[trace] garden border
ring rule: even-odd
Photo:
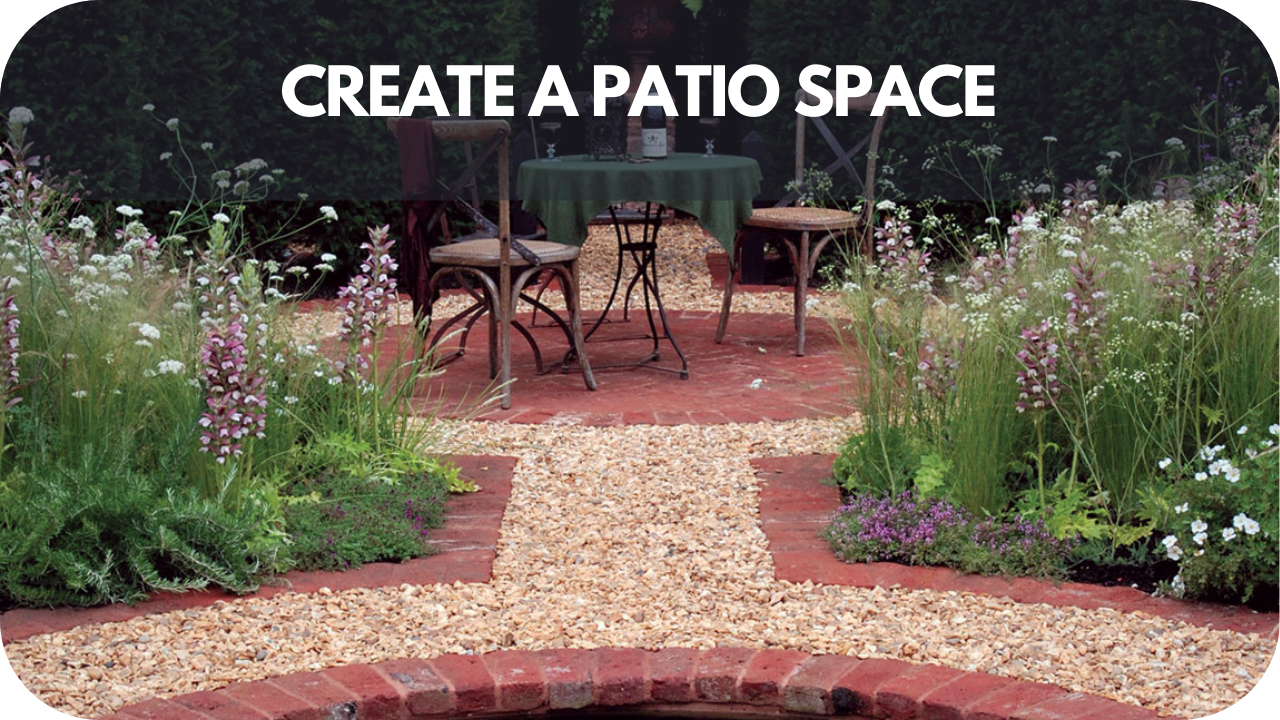
[[[1109,587],[1073,582],[1056,583],[1026,578],[1008,578],[962,574],[947,568],[907,566],[895,563],[847,563],[839,559],[819,533],[827,526],[830,516],[841,504],[840,492],[830,477],[834,455],[802,455],[754,459],[750,462],[761,482],[759,503],[761,526],[767,537],[777,579],[800,583],[806,582],[861,587],[894,587],[977,593],[1005,597],[1018,602],[1088,609],[1111,608],[1124,612],[1140,612],[1208,628],[1258,634],[1270,638],[1280,637],[1280,613],[1261,613],[1241,607],[1155,597],[1131,587]]]
[[[931,665],[915,665],[897,660],[814,655],[792,650],[719,647],[707,650],[670,648],[653,651],[621,648],[499,651],[483,655],[444,655],[433,659],[403,658],[370,665],[359,664],[241,684],[128,706],[107,717],[111,720],[209,720],[217,717],[244,720],[408,720],[414,718],[520,718],[586,710],[599,714],[733,718],[809,718],[831,716],[935,720],[1142,720],[1158,718],[1156,711],[1050,685]]]
[[[67,630],[86,624],[124,621],[151,614],[202,607],[249,598],[265,598],[285,592],[317,592],[325,588],[336,591],[352,589],[397,586],[401,584],[486,583],[490,581],[500,526],[511,493],[512,479],[517,461],[514,457],[477,455],[442,458],[457,464],[461,477],[474,481],[481,487],[478,492],[451,496],[447,499],[443,526],[429,531],[429,539],[441,552],[399,563],[368,563],[359,568],[345,571],[287,572],[253,593],[241,596],[214,590],[183,593],[158,592],[146,600],[133,605],[117,604],[88,608],[67,607],[48,609],[19,608],[0,614],[0,634],[5,643],[20,641],[36,635]]]

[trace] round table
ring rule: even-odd
[[[611,206],[631,201],[646,201],[692,214],[731,254],[737,229],[752,215],[752,201],[760,192],[761,171],[755,159],[728,155],[705,156],[692,153],[672,153],[667,159],[647,162],[604,160],[593,160],[586,156],[569,156],[553,161],[543,159],[526,161],[519,168],[517,193],[525,210],[539,217],[546,229],[548,240],[579,246],[585,241],[589,222]]]

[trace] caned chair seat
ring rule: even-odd
[[[859,225],[859,217],[852,212],[836,209],[808,207],[775,207],[755,209],[745,225],[753,227],[800,232],[805,231],[834,231],[851,230]]]
[[[500,386],[502,409],[511,408],[512,362],[512,330],[519,332],[530,345],[538,372],[543,372],[540,350],[532,335],[516,319],[517,302],[524,299],[554,316],[578,360],[587,389],[595,390],[597,386],[585,351],[578,286],[579,247],[531,239],[519,242],[536,256],[536,267],[512,245],[510,210],[510,125],[504,120],[449,119],[428,121],[388,117],[388,125],[400,143],[404,196],[407,202],[438,193],[437,183],[446,188],[445,196],[417,230],[422,239],[413,258],[427,278],[415,278],[415,312],[425,320],[418,328],[424,339],[429,335],[433,302],[444,278],[457,279],[475,302],[443,323],[427,347],[437,348],[453,326],[461,325],[460,348],[438,361],[444,363],[464,356],[468,334],[482,316],[488,316],[489,374]],[[465,213],[476,221],[479,233],[496,235],[457,241],[427,249],[429,234],[445,226],[445,208],[462,201],[459,194],[470,186],[473,197]],[[464,141],[467,168],[451,186],[434,177],[434,141]],[[557,278],[569,317],[568,323],[523,292],[531,280],[547,272]],[[474,209],[480,205],[476,177],[485,162],[496,153],[498,223],[489,222]],[[472,153],[471,142],[484,143],[477,154]],[[430,193],[415,189],[425,183]],[[406,224],[407,234],[415,231]]]
[[[862,214],[835,209],[788,206],[789,202],[798,201],[805,186],[805,137],[806,117],[798,114],[796,120],[795,173],[795,189],[774,208],[755,209],[743,227],[757,229],[782,243],[788,254],[795,272],[794,311],[797,335],[796,354],[803,357],[805,348],[808,281],[815,271],[818,257],[827,244],[840,237],[857,236],[863,255],[870,255],[876,166],[880,137],[887,119],[887,113],[875,118],[871,133],[849,152],[837,142],[821,117],[812,120],[838,158],[822,171],[829,173],[843,166],[863,186],[864,198]],[[732,304],[736,275],[741,266],[742,242],[735,242],[734,250],[730,253],[725,291],[715,342],[722,343],[725,334]],[[848,100],[847,111],[873,112],[877,99],[876,93]],[[850,158],[865,145],[868,145],[865,177],[859,178]],[[795,95],[798,102],[814,103],[815,99],[802,90]],[[739,241],[746,237],[740,233]]]
[[[431,263],[437,265],[460,265],[472,267],[498,267],[500,263],[500,241],[496,238],[481,238],[439,246],[430,250],[429,257]],[[539,257],[543,264],[566,263],[577,260],[580,254],[580,248],[550,241],[521,241],[521,243]],[[511,267],[527,267],[531,264],[517,253],[512,250],[509,262]]]

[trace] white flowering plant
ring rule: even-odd
[[[1225,445],[1206,445],[1184,466],[1169,469],[1173,478],[1167,497],[1171,510],[1160,548],[1166,557],[1179,563],[1178,577],[1168,585],[1170,594],[1248,601],[1258,587],[1277,585],[1277,559],[1280,555],[1280,484],[1276,483],[1280,475],[1280,424],[1265,429],[1247,427],[1233,445],[1239,451],[1229,456]]]
[[[1105,563],[1146,563],[1153,557],[1216,557],[1219,562],[1191,568],[1178,579],[1186,594],[1242,595],[1258,584],[1274,583],[1275,457],[1239,431],[1240,426],[1268,428],[1280,412],[1280,297],[1273,291],[1280,271],[1280,135],[1273,135],[1269,154],[1231,194],[1195,203],[1176,192],[1172,182],[1157,199],[1118,205],[1101,202],[1099,183],[1085,179],[1064,187],[1065,201],[1031,206],[963,237],[945,236],[933,216],[914,224],[907,206],[886,207],[872,257],[852,257],[838,287],[860,377],[861,431],[850,439],[836,464],[838,479],[851,494],[916,490],[992,516],[1015,511],[1042,517],[1059,538],[1078,533],[1077,559]],[[956,265],[934,272],[934,257],[920,267],[909,258],[929,237],[964,253]],[[1001,154],[989,147],[955,145],[983,167],[992,167]],[[1172,508],[1199,503],[1201,517],[1174,513]],[[1199,459],[1204,446],[1219,448],[1215,458]]]
[[[422,505],[439,504],[448,472],[422,452],[426,423],[406,414],[418,368],[430,358],[396,363],[396,385],[378,383],[372,349],[358,347],[340,360],[295,337],[292,308],[277,289],[280,263],[249,258],[239,222],[240,205],[211,206],[200,201],[170,214],[113,202],[101,218],[77,199],[76,190],[39,169],[26,138],[31,113],[14,112],[0,154],[0,408],[0,548],[0,606],[86,605],[137,600],[156,590],[178,591],[211,587],[237,592],[252,591],[267,574],[290,567],[291,528],[282,510],[287,485],[317,474],[345,474],[358,483],[396,484],[401,477],[383,469],[417,472],[441,493],[413,498]],[[396,302],[384,285],[363,288],[360,320],[384,329]],[[355,464],[319,449],[337,435],[367,448]],[[382,230],[377,278],[388,282],[390,241]],[[180,240],[149,229],[157,223],[187,223]],[[421,554],[423,528],[406,526]],[[263,169],[251,162],[238,170],[248,176]]]

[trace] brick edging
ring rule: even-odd
[[[1155,711],[1049,685],[931,665],[914,665],[897,660],[867,659],[784,650],[719,647],[707,650],[670,648],[653,651],[613,648],[590,650],[499,651],[483,655],[447,655],[430,659],[404,658],[371,665],[350,665],[129,705],[106,718],[113,720],[209,720],[216,717],[252,720],[410,720],[415,718],[520,717],[569,710],[626,710],[628,714],[699,714],[740,718],[846,716],[903,720],[1145,720],[1159,717]]]
[[[429,531],[428,538],[440,553],[396,563],[380,562],[345,571],[291,571],[278,576],[255,592],[242,596],[216,590],[181,593],[158,592],[135,605],[115,604],[88,608],[68,607],[46,609],[19,608],[0,614],[0,635],[5,643],[23,640],[39,634],[64,631],[86,624],[125,621],[144,615],[202,607],[249,598],[266,598],[286,592],[316,592],[324,588],[337,591],[359,588],[394,587],[402,584],[481,583],[490,581],[502,517],[510,497],[516,457],[476,455],[446,458],[458,467],[460,476],[475,481],[480,487],[479,492],[450,496],[446,501],[444,525]]]
[[[800,583],[806,582],[863,587],[893,587],[979,593],[1008,598],[1018,602],[1088,609],[1111,608],[1124,612],[1140,612],[1213,629],[1252,633],[1274,638],[1280,635],[1280,614],[1255,612],[1246,607],[1154,597],[1132,587],[1109,587],[1073,582],[1055,583],[1025,578],[967,575],[945,568],[908,566],[889,562],[847,563],[839,559],[819,534],[841,502],[840,490],[830,480],[834,455],[806,455],[752,459],[751,464],[761,482],[759,509],[777,579]]]

